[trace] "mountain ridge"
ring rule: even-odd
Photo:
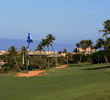
[[[15,48],[18,48],[19,51],[22,46],[26,46],[27,48],[27,44],[26,40],[22,39],[12,39],[4,38],[0,38],[0,51],[8,51],[8,47],[9,49],[11,46],[15,46]],[[72,51],[71,52],[74,50],[75,46],[76,45],[69,44],[57,43],[53,43],[54,52],[55,51],[61,51],[65,49],[67,49],[68,52]],[[32,44],[31,43],[29,49],[30,47],[30,50],[34,51],[37,47],[40,41],[34,40]],[[49,50],[52,51],[52,49],[50,46]],[[47,46],[46,49],[45,47],[46,51],[48,50]]]

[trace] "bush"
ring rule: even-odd
[[[99,63],[106,63],[106,61],[104,57],[104,53],[107,58],[109,63],[110,61],[110,51],[108,50],[102,50],[100,51],[95,53],[91,55],[91,58],[94,64]]]
[[[73,57],[73,62],[71,63],[78,63],[80,60],[81,55],[82,57],[81,62],[86,62],[87,60],[87,56],[83,54],[74,54]]]

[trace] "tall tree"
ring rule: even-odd
[[[49,56],[49,48],[50,43],[48,38],[46,38],[45,41],[45,45],[47,46],[48,50],[48,56]],[[48,58],[48,68],[50,68],[50,61],[49,57]]]
[[[106,50],[110,50],[110,37],[105,36],[107,37],[106,38],[104,48]]]
[[[51,46],[54,53],[55,61],[57,67],[57,61],[55,55],[55,53],[52,43],[55,43],[52,41],[57,40],[54,38],[56,37],[52,35],[54,34],[49,34],[45,37],[47,37],[48,40],[49,38],[49,45]]]
[[[21,49],[21,53],[23,56],[23,65],[24,63],[24,57],[25,59],[25,65],[26,63],[26,55],[28,47],[23,46],[19,49]]]
[[[99,30],[99,32],[104,32],[103,36],[102,37],[106,36],[106,35],[110,34],[110,20],[106,20],[102,25],[104,26],[104,30]]]
[[[80,44],[78,43],[76,44],[77,48],[81,47],[80,46]],[[77,50],[78,53],[78,49]]]
[[[105,43],[104,39],[99,38],[96,42],[97,42],[95,45],[97,49],[100,48],[98,49],[102,48],[104,57],[107,64],[108,62],[107,57],[106,57],[103,49],[105,44]]]
[[[63,53],[65,53],[66,55],[67,65],[68,63],[68,53],[66,49],[65,50],[64,48]]]
[[[93,42],[91,40],[87,40],[87,41],[88,48],[89,46],[92,50],[93,48],[93,44],[92,46]],[[91,49],[89,49],[89,50],[90,50]],[[89,52],[90,54],[90,51]]]
[[[46,39],[41,39],[43,40],[39,43],[43,46],[41,47],[44,47],[44,51],[45,51],[46,41]]]
[[[16,46],[10,46],[12,47],[8,48],[8,51],[13,58],[14,58],[16,65],[20,72],[21,71],[22,71],[19,66],[16,60],[17,50],[15,47]]]
[[[80,42],[75,45],[78,47],[79,49],[79,47],[85,50],[86,52],[86,48],[90,47],[91,48],[92,47],[92,43],[94,43],[90,40],[81,40]],[[79,63],[80,63],[82,58],[82,54],[81,54]]]
[[[49,44],[52,48],[54,53],[53,45],[51,44],[55,42],[52,42],[55,40],[55,36],[52,35],[54,34],[49,34],[46,36],[49,41]]]
[[[35,51],[40,51],[40,58],[41,56],[41,51],[44,51],[43,46],[40,44],[39,43]]]
[[[46,43],[46,39],[42,39],[42,41],[40,42],[42,46],[44,48],[44,52],[45,54],[45,49]],[[45,56],[45,62],[46,60],[46,54]]]
[[[105,39],[99,38],[96,42],[95,46],[98,48],[96,49],[98,49],[102,48],[103,50],[104,40]]]

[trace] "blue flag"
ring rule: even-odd
[[[25,42],[29,42],[29,44],[33,42],[33,40],[29,32],[28,34],[27,41]]]

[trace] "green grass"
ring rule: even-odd
[[[11,76],[16,74],[9,74],[0,76],[0,100],[110,100],[110,63],[108,64],[92,64],[94,65],[88,64],[73,64],[66,68],[58,69],[52,68],[49,70],[45,72],[43,76],[39,76],[29,77],[28,79],[25,77],[13,77]]]

